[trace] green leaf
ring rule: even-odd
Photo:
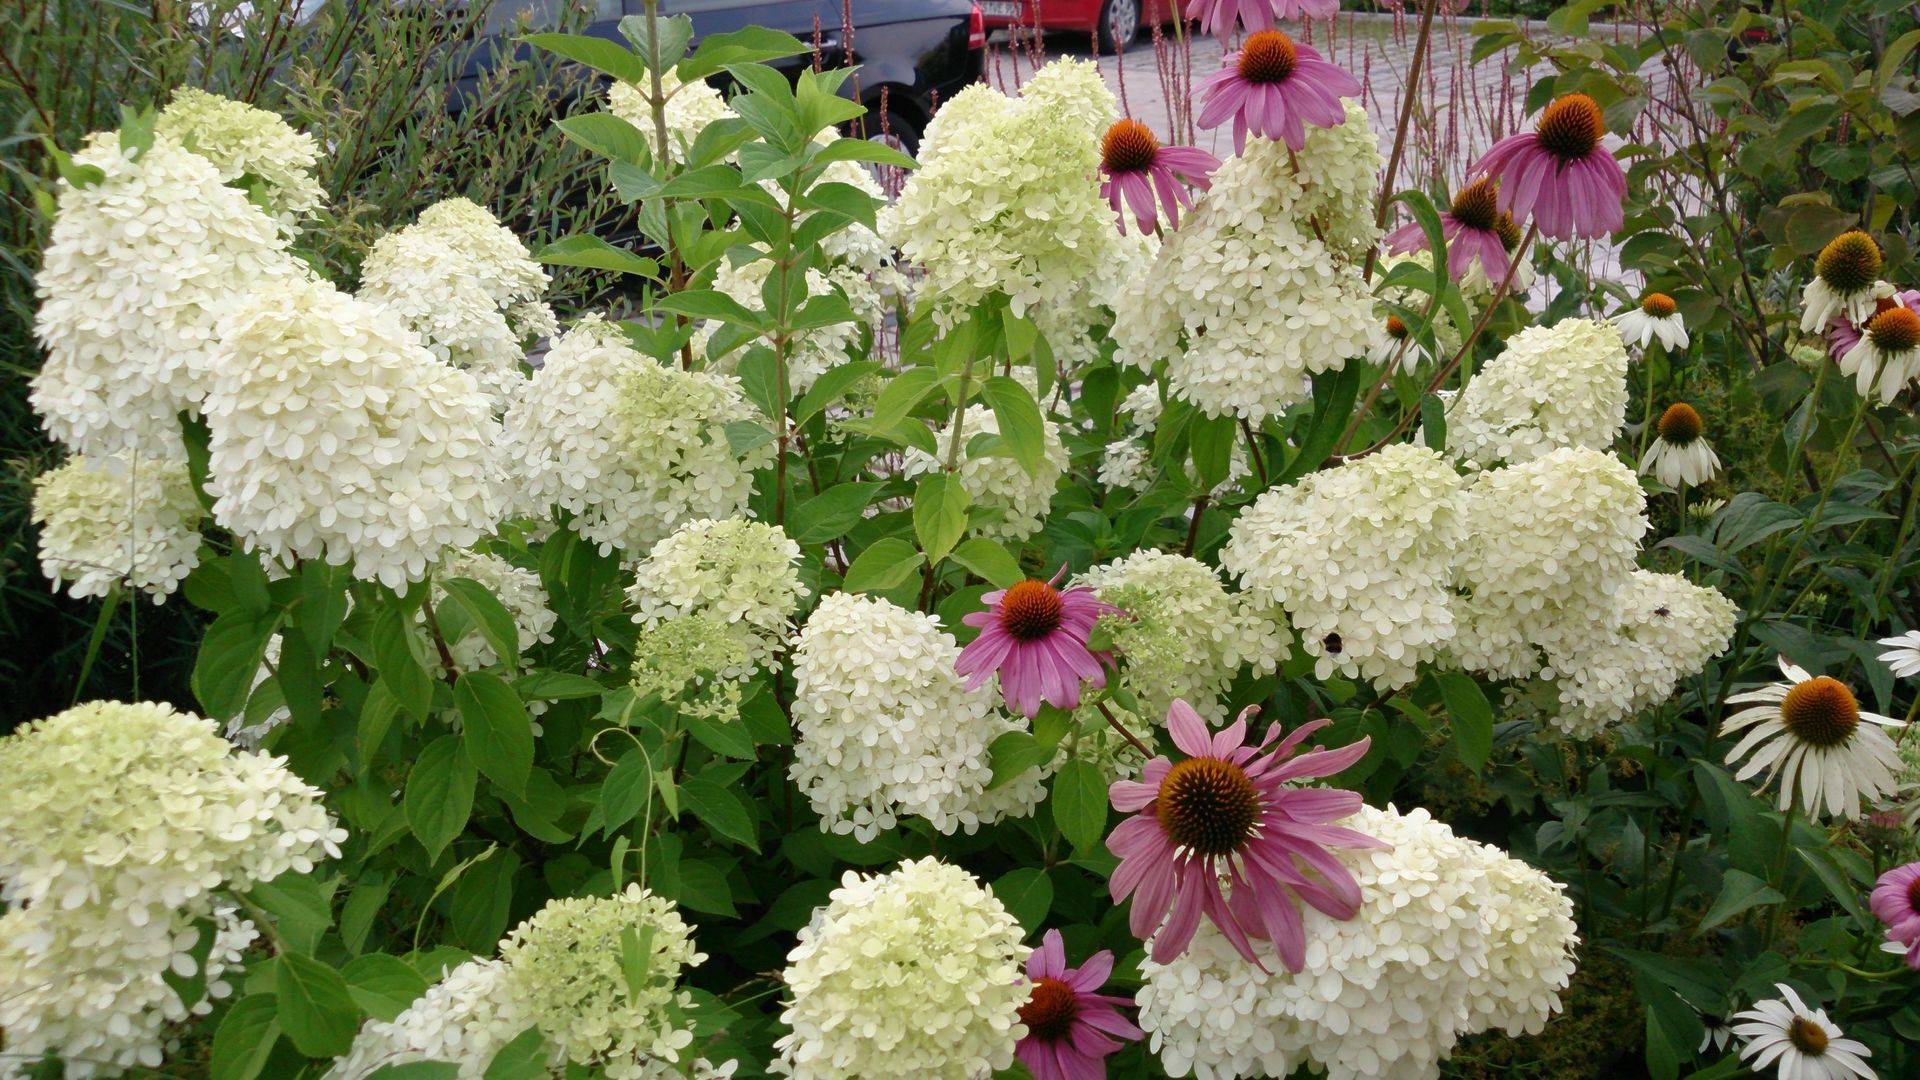
[[[878,540],[859,554],[848,568],[843,581],[843,589],[853,593],[869,593],[884,592],[900,587],[925,563],[925,556],[911,543],[896,536]]]
[[[472,810],[477,776],[474,766],[462,752],[460,737],[451,734],[438,737],[422,750],[409,773],[403,799],[404,810],[410,830],[426,850],[430,860],[436,861],[447,846],[464,829]]]
[[[533,763],[534,743],[530,717],[518,696],[504,680],[488,672],[468,672],[454,686],[454,698],[463,722],[461,741],[467,757],[480,772],[516,795],[524,797],[527,779]]]
[[[647,136],[630,122],[608,111],[591,111],[560,119],[555,123],[569,139],[589,151],[610,159],[646,167],[652,158]]]
[[[557,701],[599,697],[607,692],[608,687],[588,677],[567,672],[537,671],[516,679],[513,684],[514,689],[525,700]]]
[[[915,498],[912,515],[915,531],[929,562],[936,563],[944,559],[964,533],[967,525],[970,496],[956,476],[939,471],[921,479]]]
[[[433,693],[432,679],[411,648],[415,634],[409,614],[394,606],[380,612],[369,639],[374,665],[381,679],[400,706],[418,721],[428,719],[431,712]]]
[[[346,615],[349,605],[345,587],[351,576],[346,567],[331,565],[320,559],[308,559],[300,567],[300,599],[297,615],[298,626],[316,654],[324,657],[330,649],[333,637]]]
[[[622,250],[597,237],[585,235],[565,237],[548,244],[538,252],[536,258],[544,264],[603,270],[657,279],[659,270],[657,261]]]
[[[642,928],[629,925],[623,928],[621,934],[621,964],[627,991],[630,997],[637,1000],[643,995],[651,981],[649,974],[653,925],[649,923]]]
[[[1053,884],[1043,869],[1028,867],[1022,867],[1009,872],[992,883],[991,889],[995,896],[1029,933],[1038,930],[1045,920],[1053,899]]]
[[[1421,415],[1421,427],[1424,444],[1431,450],[1444,453],[1446,448],[1447,427],[1444,402],[1435,394],[1430,393],[1423,396],[1420,407]]]
[[[717,833],[757,851],[759,850],[753,816],[731,787],[724,786],[709,776],[701,775],[686,779],[678,787],[687,810]]]
[[[1463,765],[1476,772],[1486,764],[1492,748],[1494,715],[1490,704],[1481,688],[1470,676],[1457,672],[1439,672],[1433,674],[1450,717],[1455,748]]]
[[[693,24],[690,16],[686,14],[658,15],[651,19],[643,15],[629,15],[620,19],[618,26],[621,33],[634,47],[641,60],[652,70],[656,55],[662,71],[669,70],[683,58],[693,34]]]
[[[931,393],[941,378],[935,368],[923,366],[909,368],[892,377],[879,395],[870,418],[862,425],[862,429],[878,434],[884,434],[909,417],[915,407]]]
[[[513,898],[515,876],[521,865],[520,857],[512,850],[501,850],[489,858],[475,862],[459,879],[452,891],[449,922],[454,940],[477,951],[489,951],[505,932]]]
[[[1274,478],[1271,487],[1287,484],[1316,469],[1333,453],[1340,449],[1336,445],[1352,412],[1365,364],[1348,363],[1338,372],[1321,372],[1313,374],[1311,396],[1314,407],[1306,434],[1300,441],[1301,449]]]
[[[255,993],[239,998],[227,1012],[214,1035],[210,1054],[209,1073],[211,1080],[252,1080],[259,1075],[272,1052],[281,1032],[277,1019],[278,1007],[275,995],[271,993]]]
[[[843,536],[863,518],[865,509],[884,484],[880,482],[856,482],[840,484],[829,488],[795,507],[786,522],[786,531],[797,542],[803,544],[818,544]]]
[[[906,169],[917,168],[917,163],[912,157],[886,144],[865,139],[841,138],[822,146],[812,160],[816,163],[826,161],[853,160]]]
[[[765,328],[766,320],[726,294],[711,290],[689,290],[660,297],[655,300],[655,307],[660,310],[678,313],[695,319],[718,320],[758,330]]]
[[[428,980],[410,965],[394,956],[380,953],[373,953],[358,957],[346,964],[341,973],[347,983],[351,996],[361,1010],[378,1020],[389,1022],[429,988]]]
[[[366,1080],[457,1080],[460,1075],[459,1065],[440,1061],[414,1061],[395,1064],[384,1065],[367,1075]]]
[[[1046,423],[1034,399],[1024,386],[1007,376],[991,376],[983,386],[983,394],[998,421],[999,433],[1006,442],[1014,457],[1028,475],[1036,475],[1045,456]]]
[[[298,953],[282,953],[275,962],[275,984],[279,1024],[302,1054],[314,1058],[340,1056],[349,1049],[359,1022],[359,1013],[346,982],[337,969]]]
[[[731,65],[746,64],[798,55],[809,52],[811,47],[789,34],[759,26],[751,26],[739,31],[708,36],[703,39],[692,55],[679,63],[675,71],[682,81],[702,79]]]
[[[819,376],[795,406],[793,413],[793,424],[802,425],[840,398],[857,384],[881,370],[882,365],[876,361],[855,361],[838,365]]]
[[[739,760],[749,760],[754,757],[753,740],[743,724],[737,721],[725,721],[690,713],[682,716],[688,730],[697,741],[720,755]]]
[[[999,787],[1030,769],[1045,764],[1053,758],[1056,747],[1042,745],[1031,733],[1020,730],[1002,732],[989,747],[989,760],[991,768],[991,779],[988,785],[989,791]]]
[[[1701,921],[1697,932],[1703,933],[1756,906],[1784,903],[1786,898],[1764,880],[1752,874],[1736,869],[1730,869],[1725,872],[1720,893]]]
[[[1194,469],[1195,486],[1202,491],[1210,491],[1225,481],[1229,474],[1235,441],[1239,438],[1238,425],[1232,416],[1224,415],[1217,417],[1196,416],[1189,426],[1189,450]]]
[[[1657,1080],[1675,1080],[1678,1074],[1679,1062],[1690,1057],[1704,1034],[1703,1024],[1693,1010],[1671,991],[1643,974],[1635,977],[1636,991],[1646,1007],[1646,1061],[1650,1075]]]
[[[521,41],[633,84],[640,85],[648,79],[648,70],[641,58],[628,49],[613,41],[591,36],[554,33],[526,35]]]
[[[490,590],[476,581],[463,578],[453,578],[440,583],[446,594],[446,600],[461,610],[493,649],[501,664],[512,670],[517,665],[520,649],[519,635],[513,616]]]
[[[999,588],[1008,588],[1025,579],[1025,574],[1014,557],[1000,543],[976,536],[960,543],[952,552],[952,558],[978,576]]]
[[[652,770],[645,753],[637,745],[620,758],[609,772],[600,789],[600,808],[606,834],[611,835],[640,813],[652,796]]]
[[[684,859],[678,864],[679,886],[676,901],[684,908],[733,918],[739,914],[733,903],[731,888],[727,882],[725,872],[712,862],[699,859]]]
[[[1062,832],[1076,849],[1093,850],[1098,848],[1106,828],[1108,807],[1108,785],[1101,771],[1091,763],[1071,757],[1053,777],[1052,804],[1054,817]]]
[[[332,887],[310,875],[288,870],[269,881],[256,884],[247,892],[248,900],[275,917],[276,931],[288,947],[296,951],[310,953],[316,948],[321,937],[332,924]]]
[[[280,625],[281,616],[277,613],[255,615],[233,610],[216,618],[202,639],[191,676],[191,685],[207,716],[223,719],[236,715],[244,708],[271,638]]]
[[[776,437],[773,432],[758,422],[746,420],[728,422],[724,426],[724,432],[731,452],[735,458],[741,458],[758,447],[774,441]]]

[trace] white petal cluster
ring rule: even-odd
[[[1270,673],[1289,643],[1272,616],[1255,609],[1245,594],[1228,594],[1214,570],[1195,558],[1145,549],[1111,563],[1096,566],[1074,580],[1074,585],[1094,588],[1101,599],[1122,609],[1131,617],[1108,616],[1103,620],[1123,665],[1120,683],[1136,698],[1145,714],[1162,723],[1174,698],[1185,700],[1212,723],[1225,722],[1226,710],[1221,698],[1243,665],[1252,665],[1257,672]]]
[[[992,709],[991,686],[968,693],[954,667],[960,648],[932,616],[904,609],[884,599],[842,592],[826,595],[797,636],[793,657],[795,746],[790,775],[808,797],[824,828],[868,841],[908,814],[925,818],[940,832],[973,831],[982,820],[976,806],[991,776],[987,747],[1010,723]]]
[[[490,404],[471,375],[439,363],[391,313],[320,283],[302,281],[264,285],[224,320],[204,409],[211,435],[208,491],[214,498],[213,516],[246,546],[285,566],[309,557],[340,565],[352,561],[354,575],[396,587],[421,579],[449,547],[467,548],[492,530],[501,515],[500,468]]]
[[[370,1020],[361,1029],[347,1055],[337,1060],[326,1075],[329,1080],[364,1080],[382,1068],[424,1061],[441,1061],[456,1066],[460,1080],[480,1080],[497,1052],[534,1023],[525,1006],[506,989],[507,964],[498,959],[475,959],[448,970],[441,979],[390,1021]],[[551,1048],[555,1065],[565,1060],[558,1046]]]
[[[1346,123],[1330,129],[1310,129],[1306,151],[1292,156],[1282,143],[1254,139],[1243,154],[1224,163],[1182,227],[1164,242],[1150,268],[1133,279],[1115,306],[1117,360],[1146,370],[1166,359],[1170,390],[1211,416],[1232,415],[1256,423],[1307,397],[1310,373],[1341,370],[1349,359],[1366,356],[1377,332],[1375,302],[1359,270],[1378,233],[1365,210],[1380,160],[1364,110],[1348,101]]]
[[[687,523],[657,543],[637,568],[627,595],[636,610],[633,620],[650,629],[672,618],[701,613],[738,632],[752,664],[768,663],[787,644],[792,618],[808,591],[798,577],[801,549],[779,526],[735,517],[721,521],[702,519]]]
[[[155,131],[173,137],[219,167],[224,181],[245,186],[249,177],[258,181],[268,210],[290,236],[298,231],[300,221],[322,205],[326,196],[314,174],[320,154],[313,136],[293,129],[279,114],[191,87],[176,89],[168,105],[156,116]]]
[[[184,1003],[164,982],[163,973],[194,974],[193,947],[209,927],[216,935],[206,973],[211,984],[253,936],[253,928],[214,905],[213,889],[242,891],[287,872],[308,873],[320,859],[338,856],[347,833],[335,826],[315,790],[286,770],[283,759],[235,749],[218,736],[213,722],[158,704],[91,702],[28,725],[0,741],[0,768],[11,780],[0,792],[0,899],[13,907],[0,922],[0,1027],[7,1031],[8,1051],[29,1062],[50,1051],[66,1057],[70,1076],[114,1075],[134,1065],[157,1067],[164,1049],[163,1026],[209,1010],[204,1002]]]
[[[692,995],[679,985],[684,972],[707,958],[695,948],[689,928],[674,904],[633,883],[611,897],[554,899],[509,934],[500,949],[508,970],[502,979],[507,992],[522,1003],[527,1014],[572,1063],[596,1068],[612,1080],[662,1080],[683,1075],[675,1064],[694,1036],[678,1017],[692,1006]],[[638,934],[646,957],[639,978],[623,964],[623,939]]]
[[[558,616],[550,607],[550,599],[537,572],[516,566],[498,555],[467,551],[449,552],[434,576],[433,604],[440,611],[446,596],[445,582],[452,579],[468,579],[485,587],[513,617],[520,656],[534,645],[552,643]],[[455,638],[450,636],[447,645],[459,671],[491,666],[503,660],[476,625]],[[517,663],[519,656],[504,659]],[[417,618],[424,623],[424,612]],[[445,616],[438,621],[445,627]]]
[[[1419,808],[1406,814],[1366,807],[1344,823],[1393,845],[1385,850],[1342,849],[1334,854],[1353,871],[1364,898],[1357,917],[1342,921],[1305,907],[1307,951],[1304,970],[1289,973],[1267,943],[1257,943],[1266,971],[1242,958],[1211,924],[1203,923],[1189,950],[1166,965],[1144,959],[1139,1021],[1170,1075],[1216,1080],[1254,1075],[1287,1076],[1303,1065],[1334,1080],[1432,1080],[1461,1036],[1501,1025],[1511,1032],[1538,1031],[1555,1009],[1572,972],[1577,939],[1569,901],[1549,877],[1494,848],[1461,838]]]
[[[1499,678],[1526,678],[1542,671],[1543,653],[1566,656],[1587,621],[1602,616],[1607,595],[1627,579],[1647,526],[1644,495],[1632,471],[1615,457],[1592,449],[1558,449],[1528,462],[1484,473],[1465,489],[1467,537],[1455,562],[1456,586],[1466,594],[1456,602],[1458,629],[1452,650],[1463,667]]]
[[[1043,423],[1043,456],[1035,473],[1029,474],[1015,458],[1000,453],[977,457],[963,454],[957,473],[974,506],[1000,510],[1001,519],[972,526],[976,534],[997,540],[1024,540],[1041,530],[1057,485],[1069,466],[1069,455],[1055,422]],[[968,406],[962,420],[963,445],[981,433],[999,434],[998,416],[985,405]],[[940,470],[939,460],[914,447],[905,451],[902,474],[911,477]],[[943,426],[935,432],[937,446],[947,447],[950,427]]]
[[[1568,637],[1556,638],[1541,674],[1555,697],[1554,707],[1543,710],[1554,727],[1575,736],[1589,737],[1667,699],[1683,679],[1696,673],[1729,645],[1738,612],[1733,602],[1712,587],[1695,585],[1682,576],[1635,569],[1620,581],[1609,583],[1594,612],[1567,622]]]
[[[65,583],[74,598],[104,596],[121,583],[145,591],[158,603],[164,601],[199,563],[201,509],[185,463],[123,452],[101,460],[77,456],[34,479],[30,519],[39,527],[39,558],[43,574],[58,588]]]
[[[919,168],[909,175],[898,201],[881,213],[879,232],[925,275],[920,288],[939,300],[935,317],[949,321],[994,291],[1009,296],[1013,312],[1034,318],[1065,368],[1094,354],[1089,329],[1107,321],[1103,309],[1145,247],[1141,241],[1123,240],[1100,193],[1098,139],[1115,116],[1115,101],[1092,62],[1062,58],[1039,70],[1013,99],[982,83],[970,86],[944,104],[923,135]]]
[[[663,110],[669,161],[686,161],[687,153],[701,132],[710,124],[733,115],[720,93],[704,81],[683,82],[671,68],[661,72],[661,91],[668,96]],[[645,138],[649,151],[658,153],[657,126],[647,95],[651,91],[623,81],[615,81],[608,88],[608,111],[636,127]]]
[[[1606,322],[1569,318],[1549,327],[1527,327],[1508,339],[1502,352],[1478,371],[1447,410],[1447,447],[1461,461],[1482,467],[1528,462],[1558,448],[1579,447],[1600,450],[1610,446],[1626,421],[1628,355],[1617,328]]]
[[[595,317],[576,325],[556,345],[506,414],[504,440],[508,460],[514,461],[524,510],[543,516],[556,506],[570,513],[569,527],[607,552],[617,548],[633,554],[648,549],[683,522],[701,518],[729,518],[741,512],[752,489],[752,471],[772,461],[775,447],[765,443],[738,459],[731,450],[724,426],[757,416],[732,377],[710,372],[688,372],[659,364],[635,351],[615,327]]]
[[[1452,563],[1467,534],[1461,481],[1453,466],[1438,453],[1417,444],[1395,444],[1371,455],[1307,476],[1291,486],[1267,491],[1235,521],[1220,562],[1255,597],[1285,610],[1322,679],[1336,672],[1395,688],[1414,681],[1418,664],[1437,658],[1455,633],[1451,583]]]
[[[771,1071],[800,1080],[840,1080],[847,1077],[915,1077],[921,1080],[970,1080],[1012,1065],[1015,1042],[1025,1033],[1017,1012],[1029,997],[1020,966],[1026,955],[1021,927],[996,898],[967,872],[930,857],[905,863],[891,873],[866,878],[849,870],[826,907],[817,909],[789,956],[784,978],[792,997],[780,1019],[793,1030],[775,1043],[781,1053]]]
[[[463,197],[439,202],[422,213],[417,222],[378,239],[363,266],[358,296],[393,311],[436,357],[472,373],[501,409],[522,384],[523,339],[556,330],[555,317],[542,299],[551,279],[519,240],[485,208]]]
[[[643,698],[654,693],[683,715],[699,716],[722,724],[737,720],[742,696],[741,680],[750,670],[746,639],[735,627],[707,614],[688,614],[670,618],[638,632],[633,648],[634,657],[629,681],[635,692]]]
[[[57,214],[34,286],[39,303],[33,328],[46,360],[31,382],[30,401],[50,434],[74,452],[100,456],[130,447],[152,455],[176,456],[180,451],[178,412],[196,410],[203,395],[217,319],[228,305],[271,283],[305,276],[273,220],[227,183],[221,168],[162,133],[136,162],[120,149],[117,132],[91,135],[87,148],[73,156],[76,166],[100,169],[104,178],[82,188],[60,181]]]

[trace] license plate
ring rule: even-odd
[[[1017,0],[982,0],[979,5],[984,16],[1002,18],[1018,19],[1022,14],[1022,3]]]

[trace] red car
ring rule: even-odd
[[[1006,27],[1038,28],[1044,31],[1096,32],[1099,52],[1103,55],[1113,55],[1125,50],[1135,39],[1142,28],[1172,20],[1174,4],[1185,0],[978,0],[987,28]]]

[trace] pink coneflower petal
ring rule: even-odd
[[[1236,152],[1244,152],[1247,134],[1283,141],[1296,152],[1305,146],[1305,126],[1334,127],[1346,120],[1342,98],[1358,96],[1362,88],[1352,76],[1322,59],[1312,48],[1294,43],[1288,35],[1276,30],[1262,29],[1248,36],[1241,50],[1224,57],[1223,68],[1202,81],[1199,128],[1212,129],[1232,119]]]
[[[1163,963],[1187,948],[1202,916],[1211,920],[1237,952],[1258,965],[1252,941],[1271,940],[1283,963],[1297,971],[1304,959],[1304,925],[1298,906],[1302,901],[1337,918],[1351,917],[1359,905],[1359,885],[1329,847],[1377,847],[1382,843],[1348,828],[1324,824],[1357,811],[1361,799],[1354,793],[1288,787],[1286,780],[1341,772],[1366,753],[1369,741],[1292,756],[1305,739],[1328,722],[1318,720],[1282,737],[1275,724],[1256,747],[1246,745],[1251,709],[1219,733],[1210,734],[1196,711],[1179,699],[1169,709],[1167,727],[1177,747],[1189,757],[1177,763],[1158,757],[1149,762],[1141,781],[1119,781],[1109,787],[1112,805],[1131,816],[1112,833],[1107,845],[1120,861],[1111,878],[1110,891],[1116,901],[1131,898],[1129,924],[1136,936],[1151,940],[1151,956]],[[1230,878],[1230,891],[1222,892],[1221,876]]]
[[[1531,216],[1542,235],[1565,240],[1606,237],[1623,227],[1626,174],[1600,141],[1605,133],[1605,118],[1595,101],[1577,92],[1554,100],[1541,114],[1533,131],[1518,133],[1499,142],[1470,169],[1500,180],[1500,207],[1519,219]]]
[[[1087,641],[1099,617],[1120,610],[1098,600],[1089,589],[1057,590],[1052,583],[1029,579],[1015,587],[986,594],[987,611],[969,613],[962,622],[982,629],[980,635],[962,650],[954,670],[968,679],[968,690],[977,688],[997,674],[1006,705],[1030,717],[1037,713],[1043,701],[1064,709],[1077,708],[1083,685],[1104,686],[1110,655],[1089,650]]]
[[[1122,119],[1111,125],[1102,141],[1100,171],[1105,178],[1101,192],[1116,213],[1116,225],[1124,235],[1128,209],[1141,233],[1153,233],[1158,227],[1158,212],[1164,209],[1170,225],[1177,227],[1180,208],[1192,205],[1179,179],[1203,188],[1209,185],[1211,171],[1219,165],[1216,158],[1192,147],[1161,147],[1147,126],[1133,119]]]
[[[1030,954],[1025,972],[1031,985],[1028,1001],[1018,1011],[1028,1033],[1016,1043],[1015,1054],[1036,1080],[1103,1080],[1106,1074],[1105,1058],[1120,1049],[1123,1042],[1143,1038],[1145,1034],[1118,1011],[1133,1004],[1132,999],[1096,993],[1112,970],[1112,954],[1102,949],[1078,969],[1067,967],[1063,938],[1058,930],[1049,929],[1043,937],[1042,945]]]

